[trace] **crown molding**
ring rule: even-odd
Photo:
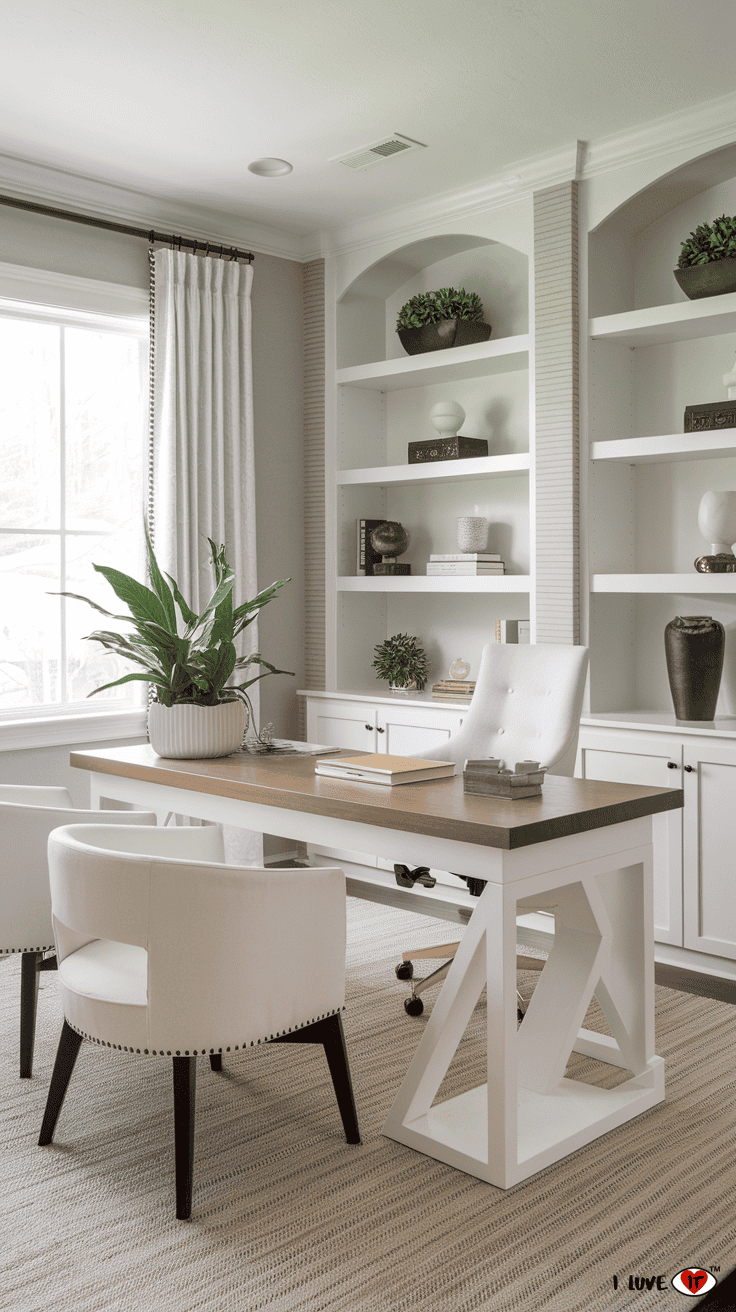
[[[579,176],[581,155],[585,143],[575,142],[557,150],[516,162],[503,172],[474,187],[438,195],[428,200],[382,212],[360,221],[324,232],[316,233],[304,239],[304,249],[310,252],[307,258],[348,254],[384,243],[387,239],[406,244],[450,224],[457,230],[458,221],[471,219],[530,196],[535,192]]]
[[[625,133],[618,134],[589,143],[582,172],[582,178],[588,178],[676,152],[685,152],[691,159],[734,143],[736,139],[736,94],[730,94],[645,123]]]
[[[146,194],[8,155],[0,155],[0,191],[15,198],[81,211],[91,216],[147,228],[166,229],[216,244],[245,247],[259,253],[302,262],[303,238],[299,235],[214,210]]]

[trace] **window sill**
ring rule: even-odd
[[[147,713],[144,708],[124,711],[50,716],[41,718],[0,721],[0,752],[108,741],[114,739],[147,738]]]

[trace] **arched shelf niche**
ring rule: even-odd
[[[494,339],[526,333],[528,329],[528,258],[525,253],[501,242],[471,234],[444,234],[422,239],[399,248],[374,263],[353,280],[337,303],[337,369],[404,357],[405,353],[396,333],[395,324],[399,309],[412,295],[448,286],[461,286],[480,295]]]
[[[675,304],[688,300],[673,276],[682,243],[697,225],[723,214],[736,215],[736,143],[694,158],[664,174],[628,198],[604,218],[589,234],[589,262],[588,311],[590,317],[604,316],[663,305]]]

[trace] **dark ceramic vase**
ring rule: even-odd
[[[699,299],[710,296],[730,293],[736,290],[736,258],[727,257],[722,259],[711,261],[703,265],[690,266],[674,269],[674,275],[679,285],[689,299]]]
[[[707,616],[678,617],[669,622],[665,629],[665,650],[668,676],[677,721],[707,722],[714,719],[724,660],[725,632],[723,625]]]

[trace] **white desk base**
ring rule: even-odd
[[[487,880],[435,1005],[415,1055],[382,1130],[385,1135],[499,1187],[509,1188],[664,1099],[664,1062],[654,1054],[654,978],[651,821],[650,816],[510,851],[398,831],[108,774],[91,773],[92,807],[105,798],[138,804],[156,811],[161,821],[170,811],[326,846],[368,853],[393,861],[427,865]],[[516,1016],[516,911],[555,907],[555,941],[520,1028]],[[432,1104],[483,988],[487,984],[487,1083],[438,1105]],[[612,1091],[568,1080],[563,1073],[572,1050],[632,1071],[632,1076]],[[606,1017],[613,1039],[579,1028],[594,993]],[[376,884],[361,891],[357,880],[349,892],[382,901],[383,872],[376,871]],[[396,906],[395,888],[385,901]]]

